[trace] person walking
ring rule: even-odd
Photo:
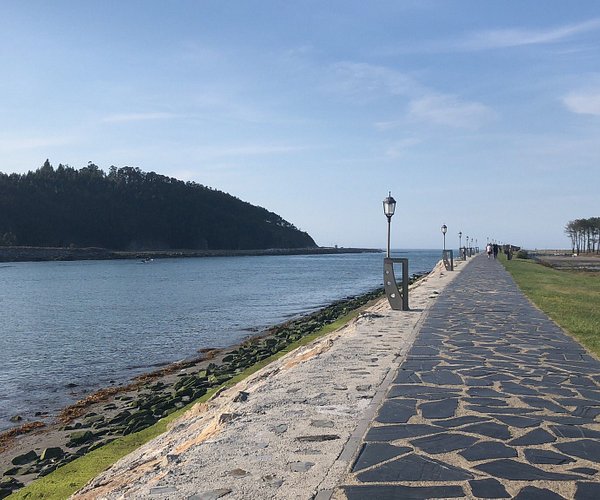
[[[492,253],[493,249],[492,250],[492,246],[489,242],[486,247],[486,251],[488,258],[489,259]]]
[[[493,253],[494,259],[496,259],[498,255],[499,248],[497,244],[495,242],[493,245]]]

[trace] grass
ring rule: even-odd
[[[62,500],[67,498],[117,461],[167,430],[170,423],[179,417],[195,404],[207,400],[220,389],[232,386],[293,350],[304,345],[341,327],[357,316],[367,305],[351,312],[319,330],[300,339],[268,358],[257,363],[238,375],[229,380],[221,386],[210,390],[205,395],[161,420],[152,426],[139,432],[122,437],[69,463],[46,476],[36,480],[8,497],[10,500],[19,499],[29,499]]]
[[[513,259],[509,261],[502,257],[501,261],[513,277],[520,288],[537,306],[595,355],[600,358],[600,273],[552,269],[530,260]]]

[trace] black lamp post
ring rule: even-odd
[[[395,199],[391,195],[390,191],[389,194],[383,201],[383,207],[384,213],[387,218],[388,223],[387,238],[387,255],[386,253],[387,258],[390,258],[390,242],[391,220],[392,216],[394,215],[396,203]]]
[[[444,223],[441,227],[441,231],[443,235],[443,247],[444,253],[446,249],[445,242],[445,238],[447,230],[447,227]]]
[[[461,245],[462,238],[462,231],[459,231],[458,236],[459,234],[459,253],[460,255],[462,244]]]

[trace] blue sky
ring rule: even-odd
[[[433,248],[441,245],[440,225],[448,225],[447,246],[458,246],[458,231],[484,242],[488,237],[532,248],[569,247],[562,228],[570,219],[599,216],[600,149],[600,2],[594,1],[326,1],[120,1],[1,0],[0,11],[0,172],[26,172],[40,167],[45,159],[79,168],[92,161],[102,168],[132,166],[211,186],[272,210],[312,235],[320,245],[385,247],[386,225],[381,202],[390,189],[399,204],[392,222],[392,247]]]

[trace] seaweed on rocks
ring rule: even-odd
[[[23,487],[22,481],[30,481],[32,477],[40,477],[71,461],[120,437],[144,430],[170,414],[202,397],[210,390],[214,390],[254,365],[282,351],[296,342],[381,297],[383,290],[379,288],[369,292],[337,301],[322,309],[306,316],[272,327],[261,335],[253,337],[232,349],[224,352],[212,349],[204,349],[200,360],[176,363],[156,372],[142,376],[127,386],[103,389],[61,412],[59,419],[63,426],[59,428],[64,434],[64,441],[61,446],[46,450],[41,456],[30,454],[32,461],[25,467],[13,468],[2,473],[10,472],[12,480],[3,485],[4,491],[12,491]],[[171,376],[171,382],[165,383],[167,374]],[[92,405],[99,413],[89,411]],[[418,276],[413,276],[411,282],[416,280]],[[22,478],[26,473],[30,476]]]

